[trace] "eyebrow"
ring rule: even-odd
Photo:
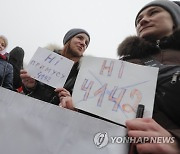
[[[152,7],[148,9],[145,13],[148,13],[152,11],[160,8],[161,7],[156,6],[152,6]],[[137,25],[137,21],[142,18],[143,14],[141,14],[137,17],[136,22]],[[146,8],[145,7],[145,9],[146,9]]]

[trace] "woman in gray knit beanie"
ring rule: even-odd
[[[145,142],[141,142],[136,144],[137,151],[132,153],[143,153],[160,154],[158,153],[167,154],[180,154],[180,119],[179,121],[180,113],[180,45],[180,7],[174,2],[166,0],[156,0],[149,3],[142,8],[137,14],[135,21],[135,25],[137,33],[137,36],[132,36],[128,37],[119,45],[118,50],[118,54],[121,59],[137,64],[156,67],[159,67],[159,72],[154,103],[154,106],[152,118],[138,118],[131,120],[127,120],[126,124],[128,131],[128,135],[131,137],[142,138],[147,140]],[[171,83],[173,75],[177,73],[177,78],[175,84]],[[177,70],[173,68],[176,66]],[[135,107],[134,110],[138,110]],[[164,139],[170,139],[167,141]],[[163,139],[160,141],[159,139]]]
[[[66,96],[70,96],[72,93],[75,82],[79,69],[79,61],[81,57],[82,57],[88,46],[90,41],[90,37],[89,33],[85,30],[80,28],[73,28],[66,33],[63,39],[63,43],[64,45],[63,49],[56,51],[59,54],[75,62],[74,63],[74,64],[63,88],[59,86],[55,91],[55,89],[49,86],[36,81],[35,79],[31,78],[25,70],[21,70],[21,77],[23,85],[23,90],[25,94],[27,94],[32,97],[48,102],[53,104],[58,105],[61,103],[62,99],[66,97]],[[61,68],[58,69],[61,70]]]
[[[85,30],[80,28],[72,28],[74,29],[70,29],[65,35],[63,39],[64,48],[63,49],[60,53],[62,55],[76,62],[78,61],[80,57],[82,57],[84,52],[88,46],[90,41],[90,37],[89,33]]]
[[[63,43],[64,45],[72,38],[76,35],[82,33],[86,34],[88,36],[89,40],[90,43],[90,36],[88,32],[86,30],[78,28],[72,28],[74,29],[70,29],[65,35],[63,39]]]
[[[175,3],[167,0],[157,0],[153,1],[144,6],[138,13],[135,20],[135,24],[137,31],[138,35],[140,35],[141,31],[141,29],[139,32],[138,27],[138,26],[142,24],[139,24],[142,18],[142,12],[143,12],[149,8],[154,6],[159,7],[165,10],[169,14],[171,19],[172,19],[173,23],[172,22],[173,26],[173,31],[172,31],[170,30],[172,34],[174,30],[175,30],[179,28],[180,28],[180,10],[179,6]],[[166,21],[170,23],[168,24],[172,24],[168,21]],[[166,22],[164,26],[168,25],[166,24]],[[162,29],[163,31],[163,26]],[[150,17],[149,19],[151,19]],[[159,39],[161,39],[160,37]]]

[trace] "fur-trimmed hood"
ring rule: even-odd
[[[135,36],[131,36],[126,38],[123,42],[119,44],[117,51],[118,56],[129,56],[132,58],[143,58],[151,55],[156,54],[162,51],[165,51],[165,49],[169,49],[178,50],[180,53],[180,29],[178,30],[177,30],[170,36],[157,41],[148,41],[142,38]]]
[[[57,53],[63,49],[64,48],[56,44],[48,44],[48,45],[44,47],[47,49],[53,51]]]

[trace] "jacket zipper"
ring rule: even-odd
[[[169,82],[172,84],[175,84],[178,80],[180,76],[180,71],[178,70],[176,70],[174,74],[173,72],[172,74],[167,76],[160,79],[160,81],[158,81],[158,83],[159,85]],[[163,70],[161,73],[164,72]],[[167,70],[168,70],[168,69],[167,68]]]
[[[177,71],[173,74],[171,82],[173,84],[175,84],[179,78],[180,74],[180,71]]]
[[[160,48],[159,44],[160,46],[160,40],[158,40],[156,41],[156,45],[159,49]]]

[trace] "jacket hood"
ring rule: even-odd
[[[161,49],[168,49],[180,50],[180,28],[173,33],[173,34],[168,37],[166,37],[158,41],[154,41],[146,40],[142,38],[135,36],[131,36],[127,37],[123,42],[119,44],[117,51],[118,56],[129,56],[132,58],[143,58],[153,54],[155,54],[161,51]]]
[[[14,48],[10,51],[9,56],[9,62],[14,66],[12,67],[17,67],[18,70],[22,69],[23,67],[24,54],[24,50],[20,47],[18,47],[18,46]]]
[[[53,51],[57,53],[63,49],[62,47],[56,44],[48,44],[48,45],[44,47],[47,49]]]

